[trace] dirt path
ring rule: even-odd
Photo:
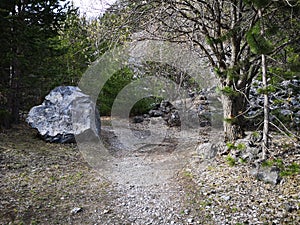
[[[190,221],[189,214],[190,210],[185,207],[184,199],[185,195],[184,186],[181,182],[179,171],[183,169],[185,161],[178,159],[179,155],[170,154],[176,146],[170,143],[170,139],[165,142],[154,147],[148,145],[128,155],[126,151],[120,152],[120,145],[109,127],[103,127],[103,137],[118,157],[118,166],[116,171],[110,171],[104,178],[98,171],[91,168],[82,156],[76,145],[65,145],[46,143],[38,138],[36,132],[25,125],[21,125],[0,134],[0,155],[1,165],[0,170],[1,174],[0,193],[1,197],[0,212],[0,224],[136,224],[185,224]]]
[[[199,140],[193,140],[191,136],[173,136],[171,131],[164,141],[155,145],[147,145],[128,154],[112,132],[107,123],[103,125],[103,141],[111,147],[110,151],[114,154],[117,159],[118,164],[113,171],[106,172],[106,178],[88,164],[75,144],[65,145],[45,143],[36,136],[36,132],[24,125],[17,126],[10,130],[0,133],[0,224],[97,224],[101,225],[112,224],[120,225],[127,224],[145,225],[150,224],[262,224],[300,224],[300,174],[284,178],[280,185],[275,186],[254,180],[248,173],[250,167],[246,164],[233,167],[227,166],[225,158],[219,157],[210,162],[205,162],[193,155],[194,141],[203,141],[207,138],[205,131]],[[300,154],[299,150],[293,150],[293,155],[288,154],[286,160],[300,164]],[[182,151],[190,154],[187,161],[180,158]],[[284,144],[282,151],[290,152],[291,144]]]
[[[196,215],[191,214],[190,205],[187,200],[187,193],[186,182],[190,187],[193,183],[188,176],[185,176],[185,168],[195,151],[195,145],[199,140],[199,135],[195,136],[185,133],[186,136],[180,135],[178,128],[172,128],[168,129],[168,134],[160,141],[156,141],[146,144],[137,143],[133,146],[127,142],[121,143],[114,134],[111,126],[102,126],[102,139],[110,150],[116,157],[109,171],[101,171],[113,182],[112,186],[111,205],[105,210],[100,224],[201,224]],[[135,124],[130,126],[134,134],[139,137],[147,135],[147,129],[144,124]],[[162,129],[163,124],[158,124],[157,128]]]

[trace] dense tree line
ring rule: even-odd
[[[46,80],[53,79],[48,62],[48,60],[56,54],[51,47],[51,40],[58,35],[60,24],[66,19],[67,15],[70,11],[69,7],[58,1],[15,1],[1,1],[0,9],[1,48],[0,52],[1,64],[1,86],[0,92],[2,96],[1,102],[2,114],[5,114],[4,109],[8,110],[6,113],[12,122],[17,122],[19,117],[19,112],[23,107],[25,97],[31,96],[33,102],[43,93],[39,93],[44,85],[48,85]]]
[[[0,104],[1,124],[5,126],[9,126],[9,124],[18,122],[20,115],[22,111],[27,111],[34,105],[40,103],[47,92],[58,85],[77,85],[82,74],[91,62],[95,60],[99,54],[97,29],[99,28],[97,21],[89,21],[84,17],[80,16],[78,10],[68,1],[53,0],[49,1],[41,1],[37,0],[25,1],[20,0],[8,1],[3,0],[0,4],[0,28],[1,32],[0,61],[0,71],[1,75],[0,92]]]

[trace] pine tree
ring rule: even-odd
[[[65,20],[69,9],[65,0],[61,1],[57,0],[48,1],[34,0],[27,1],[7,0],[2,0],[0,6],[0,12],[1,36],[1,51],[0,55],[1,59],[1,81],[1,85],[7,100],[3,107],[7,108],[12,118],[12,122],[18,122],[19,116],[19,111],[24,105],[24,96],[28,97],[32,92],[35,97],[41,93],[33,93],[38,91],[43,83],[42,77],[40,77],[40,72],[46,63],[45,59],[52,53],[49,47],[49,38],[56,36],[61,22]]]

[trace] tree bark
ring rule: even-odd
[[[240,94],[236,96],[230,96],[222,95],[223,112],[224,118],[224,127],[225,141],[227,141],[231,142],[244,137],[243,123],[244,123],[242,114],[245,110],[245,97]]]

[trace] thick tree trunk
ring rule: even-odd
[[[234,96],[230,96],[222,95],[223,112],[224,118],[224,127],[225,141],[234,141],[244,136],[244,132],[243,127],[244,119],[242,115],[242,114],[245,110],[245,98],[244,96],[239,94],[240,95]]]

